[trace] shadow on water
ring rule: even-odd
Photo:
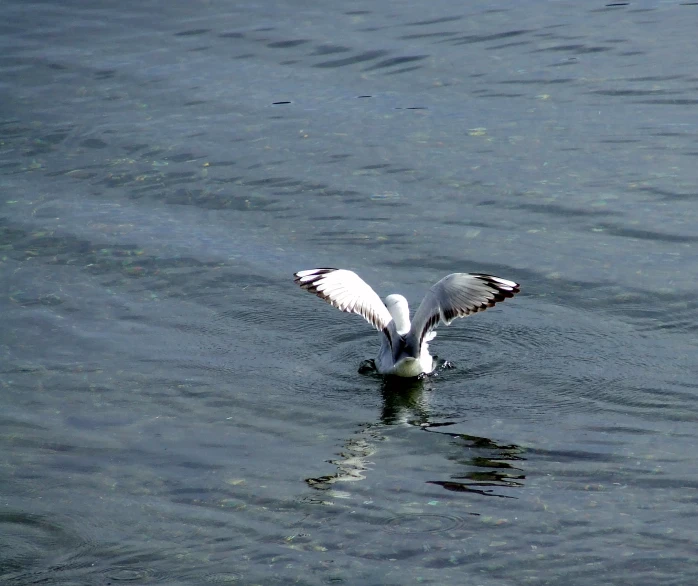
[[[375,374],[370,377],[381,381],[382,407],[378,422],[361,424],[359,429],[343,442],[343,448],[337,459],[327,460],[338,469],[335,473],[305,480],[313,489],[328,490],[337,482],[354,482],[364,480],[374,463],[368,459],[378,452],[380,443],[385,441],[387,433],[397,425],[404,424],[425,432],[441,435],[450,438],[448,450],[452,452],[454,444],[457,448],[455,455],[445,456],[459,468],[445,480],[426,480],[427,484],[439,486],[448,491],[514,499],[512,495],[499,493],[496,489],[514,489],[523,487],[526,476],[521,466],[526,459],[523,455],[525,449],[515,444],[499,443],[489,438],[459,433],[448,432],[444,429],[457,424],[455,421],[433,422],[429,407],[429,395],[433,390],[433,379],[403,379],[395,377],[381,377]]]

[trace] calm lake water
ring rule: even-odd
[[[580,3],[534,0],[524,3],[431,1],[389,2],[66,1],[2,0],[0,56],[0,582],[9,586],[138,584],[385,585],[697,584],[698,574],[698,110],[695,41],[698,6],[689,2]],[[457,366],[423,382],[396,383],[358,374],[358,365],[378,350],[378,335],[358,317],[342,314],[294,286],[293,271],[329,265],[356,270],[382,295],[400,291],[415,305],[432,283],[451,272],[487,272],[522,283],[522,294],[495,308],[441,329],[431,349]]]

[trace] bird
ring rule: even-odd
[[[378,374],[402,377],[415,377],[426,376],[434,370],[436,361],[429,353],[428,343],[436,336],[435,328],[441,323],[449,325],[453,319],[484,310],[520,292],[520,284],[488,274],[466,273],[453,273],[441,279],[430,288],[411,319],[408,302],[404,296],[397,294],[388,295],[383,302],[376,292],[357,274],[350,270],[331,268],[316,268],[294,272],[294,282],[303,289],[316,295],[341,311],[360,315],[380,332],[381,342],[379,353],[373,363]]]

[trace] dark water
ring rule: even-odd
[[[2,584],[601,584],[695,584],[698,580],[698,336],[698,201],[698,113],[694,3],[469,2],[351,3],[118,2],[4,0],[0,45],[0,576]],[[319,265],[355,269],[381,293],[402,292],[415,304],[431,283],[452,271],[483,271],[522,282],[523,293],[511,302],[440,330],[432,349],[458,367],[423,383],[395,385],[357,374],[358,364],[377,349],[377,335],[357,317],[343,315],[294,287],[291,272]]]

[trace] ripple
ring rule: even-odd
[[[388,519],[385,523],[384,529],[390,533],[405,534],[430,533],[435,533],[453,530],[462,526],[464,522],[462,518],[452,515],[415,513],[399,515]]]
[[[0,532],[3,536],[3,560],[2,564],[3,578],[7,580],[14,579],[19,580],[31,573],[34,578],[43,571],[50,572],[51,568],[65,570],[69,567],[81,566],[86,553],[89,548],[88,542],[75,532],[44,516],[17,512],[0,512]]]
[[[217,573],[205,576],[204,575],[204,580],[209,583],[218,584],[227,584],[236,583],[242,580],[243,578],[242,574],[228,573]]]
[[[126,582],[130,581],[143,580],[149,577],[149,572],[146,568],[128,567],[120,567],[111,567],[106,574],[106,578],[120,582]]]

